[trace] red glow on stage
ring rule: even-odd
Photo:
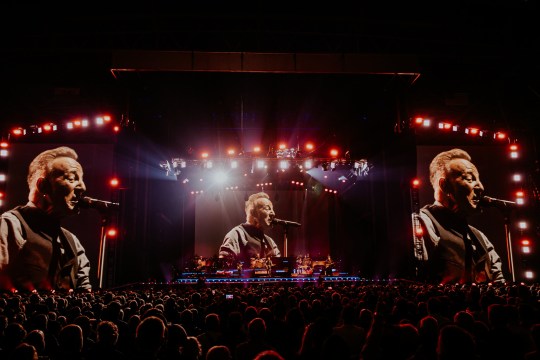
[[[494,139],[499,140],[505,140],[507,138],[507,134],[503,132],[496,132],[494,135]]]
[[[525,196],[524,191],[520,191],[522,190],[516,192],[516,197],[523,197]]]
[[[416,236],[420,237],[423,236],[424,232],[423,234],[423,229],[421,227],[417,227],[415,230],[415,232]]]
[[[512,144],[511,146],[510,144],[510,148],[509,146],[510,151],[517,151],[518,149],[518,145],[516,144]]]
[[[111,116],[109,115],[105,115],[104,114],[103,119],[105,122],[110,122],[111,120]]]
[[[112,178],[109,182],[110,186],[113,187],[118,187],[120,183],[118,178]]]
[[[0,145],[1,148],[5,148],[9,147],[9,143],[7,142],[1,142]]]
[[[306,150],[311,151],[314,149],[314,144],[310,142],[307,142],[305,146]]]
[[[521,240],[521,245],[523,246],[527,246],[531,245],[531,244],[530,240],[526,239],[522,239],[524,240]]]
[[[114,126],[113,130],[115,131],[113,132],[119,132],[120,131],[120,127],[118,126]]]
[[[110,228],[109,230],[108,228],[107,235],[109,237],[116,237],[117,235],[117,230],[114,228]]]
[[[421,181],[418,179],[416,178],[412,180],[411,184],[413,187],[414,188],[419,188],[420,184],[421,186]]]
[[[333,157],[337,157],[339,153],[340,152],[336,149],[331,149],[330,152],[330,156]]]
[[[278,145],[278,148],[282,150],[286,149],[286,144],[282,143]]]
[[[425,119],[421,117],[417,117],[414,119],[414,123],[417,125],[422,125],[424,120]]]
[[[261,149],[259,146],[255,146],[257,147],[254,147],[253,152],[258,153],[262,150]]]
[[[202,158],[208,158],[209,157],[209,153],[205,152],[204,151],[201,155]]]

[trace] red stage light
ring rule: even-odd
[[[496,132],[494,135],[494,139],[499,140],[503,140],[507,138],[507,137],[506,133],[502,132]]]
[[[105,115],[104,114],[103,119],[105,122],[110,122],[111,120],[111,116],[109,115]]]
[[[305,146],[306,150],[311,151],[315,148],[314,147],[313,143],[309,143],[311,142],[307,143],[306,144]]]
[[[25,130],[22,128],[16,128],[12,130],[12,134],[16,136],[20,136],[25,134]]]
[[[518,150],[518,146],[517,144],[513,144],[509,146],[511,152],[512,151],[516,151]]]
[[[286,144],[282,143],[278,145],[278,148],[282,150],[286,149]]]
[[[115,132],[119,132],[120,131],[120,127],[118,126],[114,126],[113,131]]]
[[[330,156],[333,157],[337,157],[339,153],[340,152],[336,149],[331,149],[330,152]]]
[[[421,227],[417,227],[415,230],[415,233],[417,237],[419,237],[423,236],[424,232],[423,234],[423,229]]]
[[[531,244],[530,240],[526,239],[522,239],[524,240],[521,240],[521,245],[524,246],[529,246]]]
[[[424,120],[422,117],[417,117],[414,119],[414,123],[417,125],[422,125]]]
[[[7,148],[9,145],[9,143],[7,142],[0,142],[0,147],[3,148]]]
[[[116,237],[117,233],[117,230],[114,228],[109,228],[107,232],[107,236],[110,237]]]
[[[411,183],[414,188],[418,188],[419,187],[421,183],[419,179],[415,178],[416,179],[413,179]]]
[[[450,123],[442,122],[440,123],[439,124],[439,129],[448,130],[452,129],[452,124]]]
[[[110,186],[113,187],[117,187],[119,184],[119,179],[117,178],[112,178],[109,182]]]
[[[516,193],[516,197],[523,197],[525,196],[524,191],[517,191]]]

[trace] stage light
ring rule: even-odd
[[[266,166],[266,164],[264,160],[260,159],[259,159],[257,160],[256,161],[256,165],[257,169],[264,169]]]
[[[522,176],[519,174],[514,174],[512,177],[513,181],[516,182],[521,182],[522,180]]]
[[[47,123],[49,124],[44,124],[42,127],[43,131],[48,132],[52,131],[56,131],[58,126],[53,123]]]
[[[209,157],[209,153],[208,152],[204,152],[202,153],[201,154],[201,158],[205,159]]]
[[[282,143],[281,142],[278,146],[278,149],[282,150],[286,149],[286,144]]]
[[[481,137],[483,136],[483,131],[480,130],[480,129],[472,127],[465,129],[465,133],[473,136],[477,136],[477,135]]]
[[[261,149],[259,146],[255,146],[257,147],[254,147],[253,152],[256,153],[260,153]]]
[[[419,126],[423,124],[424,118],[420,117],[416,117],[414,120],[414,124],[418,125]]]
[[[68,122],[66,123],[66,127],[68,130],[72,130],[74,127],[74,123],[72,122]]]
[[[281,160],[279,163],[279,168],[284,171],[285,170],[289,168],[289,162],[286,160]]]
[[[95,124],[96,122],[96,125],[100,126],[104,124],[104,118],[102,117],[96,117]]]
[[[109,228],[107,232],[107,236],[113,238],[117,236],[117,230],[114,228]]]
[[[495,132],[494,135],[494,139],[497,140],[505,140],[507,137],[506,133],[502,132],[498,131],[500,132]]]
[[[220,170],[218,171],[217,171],[213,174],[213,178],[214,182],[220,184],[224,183],[228,180],[228,176],[226,172],[221,170]]]
[[[1,149],[0,152],[0,157],[7,157],[8,155],[8,150],[4,149]]]
[[[519,157],[519,153],[518,151],[519,149],[517,145],[515,144],[513,144],[509,147],[510,151],[510,158],[515,159],[517,159]]]
[[[113,187],[118,187],[120,182],[118,178],[112,178],[109,182],[110,186]]]
[[[104,114],[103,119],[105,122],[110,122],[111,120],[111,116],[109,115],[105,115]]]
[[[336,149],[331,149],[330,152],[329,151],[331,157],[337,157],[339,153],[340,152]]]
[[[227,153],[229,156],[234,156],[235,154],[235,150],[233,149],[229,149],[228,148]]]
[[[12,134],[16,136],[21,136],[26,134],[26,130],[20,127],[18,128],[16,128],[12,130]]]
[[[305,148],[306,150],[311,152],[314,148],[314,144],[310,142],[309,142],[305,144]]]
[[[7,142],[0,142],[0,148],[5,148],[9,147],[9,143]]]
[[[452,129],[452,124],[445,122],[441,122],[438,124],[438,128],[444,130],[448,130]]]
[[[529,246],[531,243],[529,239],[522,239],[520,242],[522,246]]]
[[[119,132],[120,130],[120,126],[117,125],[113,127],[113,131],[115,132]]]
[[[412,180],[411,184],[413,188],[419,188],[421,183],[419,179],[416,178]]]
[[[518,228],[523,230],[528,228],[528,226],[527,222],[523,221],[519,221],[521,222],[518,222]]]
[[[86,119],[83,119],[81,122],[81,126],[84,127],[88,127],[89,123],[90,122]]]
[[[5,182],[6,180],[6,175],[2,173],[0,173],[0,182]]]
[[[526,271],[525,273],[525,277],[528,279],[533,279],[534,277],[534,273],[531,271]]]
[[[311,159],[306,159],[304,162],[304,167],[306,170],[310,170],[309,169],[313,168],[313,160]]]

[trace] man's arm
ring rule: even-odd
[[[85,250],[79,240],[76,236],[72,235],[76,250],[77,254],[78,267],[78,271],[76,275],[76,289],[81,290],[91,290],[92,287],[90,281],[89,277],[90,269],[90,261],[86,255]]]
[[[240,253],[240,245],[237,231],[233,229],[226,234],[224,239],[220,247],[219,252],[219,258],[236,258]]]
[[[489,261],[490,261],[489,265],[490,279],[492,282],[501,283],[505,282],[504,276],[502,270],[502,260],[498,254],[495,250],[493,245],[483,233],[479,231],[481,237],[481,241],[484,242],[484,246],[488,253]]]
[[[0,271],[4,269],[9,264],[14,253],[22,248],[26,241],[23,237],[23,232],[21,224],[17,217],[10,213],[4,213],[0,218]]]

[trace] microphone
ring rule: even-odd
[[[96,199],[86,196],[83,196],[78,202],[79,207],[84,208],[92,208],[96,209],[100,211],[116,211],[119,209],[120,205],[119,203],[112,202]]]
[[[272,224],[275,224],[287,226],[300,227],[301,225],[300,223],[291,221],[274,218],[272,221]]]
[[[487,196],[482,196],[480,200],[479,205],[485,207],[491,207],[498,208],[504,210],[508,210],[512,209],[517,205],[516,202],[505,200],[498,199]]]

